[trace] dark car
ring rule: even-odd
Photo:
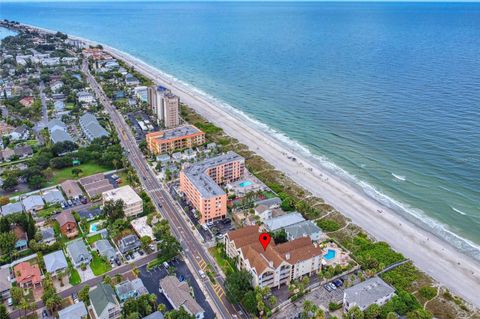
[[[343,282],[339,279],[337,279],[333,281],[334,285],[337,287],[341,287],[343,284]]]
[[[48,314],[47,310],[43,310],[42,314],[42,318],[48,318]]]

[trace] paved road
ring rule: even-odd
[[[81,283],[81,284],[71,287],[57,294],[62,298],[66,298],[74,293],[78,293],[85,285],[89,285],[91,287],[96,285],[102,281],[105,274],[112,277],[118,274],[122,274],[131,271],[132,269],[141,267],[147,264],[153,260],[157,257],[157,251],[144,257],[132,263],[121,266],[114,269],[108,272],[101,276],[96,277]],[[24,310],[15,310],[9,314],[11,319],[16,319],[24,316]],[[38,301],[35,305],[35,311],[44,307],[43,301]]]
[[[182,245],[185,258],[195,270],[197,274],[200,269],[206,270],[208,264],[215,265],[215,262],[206,249],[199,241],[192,231],[191,226],[184,218],[183,213],[179,207],[175,205],[174,201],[149,166],[146,160],[141,152],[131,131],[128,125],[121,114],[117,111],[103,92],[99,85],[90,73],[86,60],[83,60],[82,70],[87,76],[87,80],[90,86],[94,91],[96,96],[103,105],[108,113],[113,124],[116,129],[123,147],[127,154],[128,159],[136,171],[138,175],[143,187],[152,199],[156,207],[170,223],[173,233]],[[226,298],[223,286],[224,279],[220,274],[220,272],[216,272],[216,278],[217,284],[213,284],[207,279],[203,279],[203,284],[207,296],[219,318],[227,318],[246,317],[239,309],[229,303]]]

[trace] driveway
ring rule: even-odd
[[[90,265],[87,265],[86,270],[84,270],[84,271],[79,268],[77,268],[79,274],[82,282],[83,282],[87,281],[96,277],[91,269]]]

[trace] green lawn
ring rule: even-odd
[[[126,170],[122,171],[116,174],[120,177],[120,178],[122,182],[120,185],[121,186],[125,186],[130,184],[127,178],[127,174],[128,175]]]
[[[65,105],[65,109],[67,110],[71,110],[75,107],[74,103],[66,103]]]
[[[209,248],[210,255],[214,256],[214,257],[218,265],[222,268],[223,272],[227,274],[227,273],[234,272],[235,270],[233,266],[231,265],[229,261],[222,256],[222,248],[220,247],[213,247]]]
[[[82,171],[78,178],[84,177],[98,173],[109,171],[110,169],[101,166],[93,163],[86,163],[74,167],[70,167],[58,170],[54,170],[54,174],[52,179],[48,182],[48,186],[56,185],[66,180],[71,179],[77,179],[77,177],[72,174],[72,169],[75,168],[81,169]]]
[[[78,272],[75,268],[73,268],[70,273],[69,283],[73,286],[77,285],[81,283],[81,279],[80,276]]]
[[[95,242],[101,239],[102,239],[102,238],[101,234],[97,234],[89,237],[86,237],[86,240],[89,245],[91,245]]]
[[[97,276],[101,275],[105,273],[111,269],[111,267],[110,263],[106,262],[99,256],[97,252],[93,251],[92,254],[93,258],[90,264],[90,266],[94,275]]]
[[[43,209],[36,213],[36,215],[41,217],[46,218],[50,217],[53,212],[57,210],[60,210],[60,205],[56,204],[58,205],[53,205],[47,208]]]

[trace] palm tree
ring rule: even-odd
[[[158,311],[164,313],[166,310],[166,305],[162,303],[160,303],[159,305],[158,303],[157,309]]]
[[[20,309],[24,310],[24,317],[26,317],[28,312],[29,312],[31,308],[31,304],[24,298],[22,298],[19,305]]]

